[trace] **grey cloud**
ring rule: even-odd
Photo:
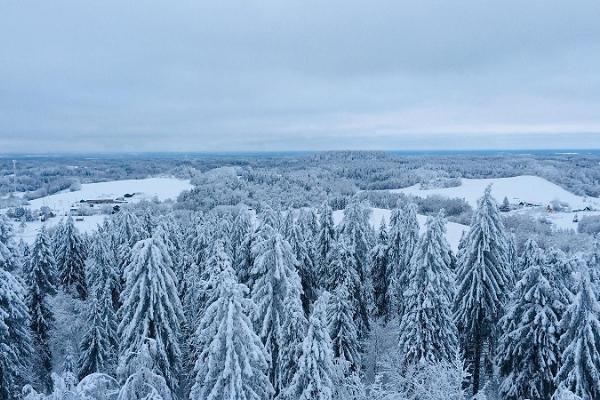
[[[591,146],[588,135],[600,134],[600,3],[596,1],[419,1],[233,1],[211,2],[123,1],[83,2],[60,0],[49,2],[3,2],[0,10],[0,152],[123,150],[293,150],[297,149],[426,147],[444,143],[453,144],[466,134],[478,138],[469,144],[535,147],[542,133],[552,145],[562,144],[570,133],[574,147]]]

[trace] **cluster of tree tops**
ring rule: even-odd
[[[79,381],[102,378],[119,400],[148,399],[229,399],[435,399],[418,395],[416,382],[399,384],[397,377],[431,366],[460,365],[457,396],[438,397],[448,399],[497,394],[503,399],[600,398],[600,307],[598,300],[600,245],[589,255],[568,255],[556,249],[542,250],[531,240],[519,256],[488,188],[480,200],[467,233],[462,237],[456,257],[446,240],[444,213],[429,218],[421,235],[414,204],[402,204],[392,211],[388,227],[383,222],[377,231],[369,225],[369,209],[357,200],[347,204],[342,222],[335,226],[331,208],[274,211],[266,206],[257,217],[244,208],[228,214],[198,213],[187,219],[177,219],[176,213],[136,215],[127,209],[106,220],[93,236],[81,236],[70,218],[51,234],[42,227],[32,246],[17,250],[8,221],[0,222],[0,399],[54,399],[57,393],[70,393],[70,399],[88,399],[76,389]],[[85,304],[86,323],[79,328],[86,331],[79,345],[58,372],[49,345],[56,319],[51,300],[59,291]],[[375,325],[397,326],[394,347],[398,362],[371,382],[366,378],[367,342]]]

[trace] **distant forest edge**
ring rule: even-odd
[[[522,151],[406,152],[354,151],[278,153],[178,154],[166,153],[95,157],[89,155],[45,157],[35,156],[17,158],[15,179],[12,158],[0,158],[0,207],[15,206],[19,200],[8,196],[13,191],[24,193],[24,198],[30,200],[71,188],[75,190],[81,183],[87,183],[168,175],[191,180],[198,193],[208,190],[217,190],[219,195],[206,197],[206,202],[185,205],[194,209],[209,209],[217,205],[256,204],[264,202],[277,208],[315,206],[327,199],[333,208],[342,209],[350,197],[361,191],[401,188],[417,184],[429,187],[446,187],[460,185],[460,178],[497,178],[524,175],[535,175],[546,179],[577,195],[600,197],[600,150],[528,150]],[[197,201],[199,196],[183,193],[180,202]]]

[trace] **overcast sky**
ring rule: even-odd
[[[600,148],[600,1],[510,0],[495,1],[367,0],[154,1],[8,0],[0,2],[0,152],[145,151],[220,151],[364,149],[567,148]]]

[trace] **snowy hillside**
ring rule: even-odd
[[[47,205],[57,216],[44,222],[36,221],[27,223],[23,226],[15,226],[16,236],[28,243],[32,243],[39,229],[43,225],[51,227],[59,223],[62,218],[69,213],[70,208],[82,200],[99,199],[114,199],[122,197],[126,194],[134,194],[126,200],[129,204],[155,198],[161,201],[171,199],[175,200],[182,191],[190,189],[192,185],[187,181],[174,178],[149,178],[137,180],[122,180],[85,184],[81,185],[81,189],[73,192],[65,191],[30,201],[27,207],[34,210]],[[76,222],[76,226],[80,232],[89,233],[96,229],[97,225],[101,223],[107,215],[100,214],[81,217]]]
[[[459,242],[463,232],[468,229],[468,226],[452,222],[448,222],[446,226],[447,231],[446,233],[446,237],[451,248],[456,254]],[[378,208],[372,208],[372,212],[370,216],[370,223],[374,228],[378,228],[382,219],[383,218],[389,226],[391,210]],[[342,221],[344,214],[344,210],[338,210],[333,212],[334,223],[337,225]],[[425,223],[428,217],[424,215],[417,215],[417,216],[421,231],[422,234],[425,229]]]
[[[189,181],[172,178],[149,178],[137,180],[123,180],[86,184],[82,184],[80,190],[71,192],[65,191],[30,201],[29,208],[38,209],[43,206],[48,206],[60,215],[68,211],[72,204],[77,203],[81,200],[108,198],[113,199],[124,196],[127,193],[136,194],[127,201],[130,202],[138,202],[142,200],[149,200],[155,197],[161,201],[169,199],[176,199],[179,193],[192,187]]]
[[[523,202],[545,206],[554,200],[558,200],[568,203],[571,209],[582,209],[588,206],[595,208],[600,208],[600,199],[578,196],[564,189],[557,185],[537,176],[517,176],[508,178],[480,179],[461,179],[462,186],[446,188],[421,189],[418,184],[406,188],[390,190],[391,192],[424,197],[431,195],[439,195],[452,198],[464,198],[471,206],[476,207],[478,200],[488,185],[492,184],[492,194],[500,203],[506,196],[511,204]]]

